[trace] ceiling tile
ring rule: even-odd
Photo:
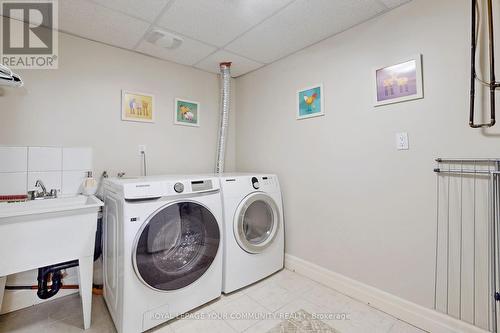
[[[153,22],[157,17],[161,11],[167,4],[171,0],[148,0],[147,2],[134,0],[89,0],[101,5],[127,14],[131,16],[137,17],[148,21]]]
[[[136,49],[136,51],[163,59],[187,65],[193,65],[209,55],[216,50],[216,48],[194,40],[183,37],[184,41],[178,48],[171,50],[157,46],[143,40]]]
[[[149,27],[148,23],[111,10],[86,1],[76,0],[59,1],[59,29],[79,36],[117,46],[125,48],[133,48],[139,41]]]
[[[268,17],[281,8],[293,0],[201,0],[177,0],[169,9],[158,22],[159,25],[182,34],[217,46],[223,46],[256,24]]]
[[[226,49],[264,63],[269,63],[344,30],[379,14],[387,9],[382,3],[376,0],[297,0],[276,15],[245,34],[227,46]]]
[[[413,0],[382,0],[380,1],[386,5],[386,6],[390,8],[394,8],[406,3],[407,3]]]
[[[231,77],[237,77],[244,74],[254,70],[265,65],[254,61],[234,54],[223,50],[220,50],[215,53],[204,59],[194,66],[200,69],[214,73],[219,73],[219,65],[221,62],[225,62],[229,61],[232,62],[231,71]]]

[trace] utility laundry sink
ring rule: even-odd
[[[7,275],[78,259],[79,267],[80,295],[81,295],[84,315],[84,329],[89,328],[90,324],[94,246],[98,211],[103,204],[96,196],[78,196],[0,204],[0,308],[1,306],[6,277]]]
[[[88,210],[93,211],[104,204],[94,196],[90,196],[78,195],[79,196],[63,197],[52,199],[33,200],[24,202],[0,203],[0,224],[2,223],[12,221],[8,218],[14,217],[59,212],[65,212],[70,215],[75,214],[82,214],[81,210],[90,209]]]

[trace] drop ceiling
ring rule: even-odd
[[[59,0],[59,29],[68,33],[107,44],[131,50],[162,59],[194,67],[214,73],[218,73],[218,63],[224,61],[233,61],[232,75],[236,77],[257,69],[315,43],[392,9],[411,0],[146,0]],[[145,41],[146,32],[156,28],[169,32],[182,38],[183,42],[177,49],[165,49]]]

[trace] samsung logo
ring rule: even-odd
[[[144,184],[142,185],[136,185],[136,188],[140,188],[149,187],[151,186],[148,184]]]

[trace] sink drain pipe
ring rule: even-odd
[[[23,285],[5,286],[5,290],[37,290],[37,296],[41,299],[47,299],[52,297],[58,293],[62,289],[79,289],[79,285],[63,285],[63,281],[64,276],[61,270],[79,266],[79,260],[73,260],[65,262],[38,268],[37,285]],[[98,218],[96,236],[94,250],[94,262],[102,255],[102,216]]]
[[[38,287],[37,296],[41,299],[47,299],[53,296],[58,293],[62,286],[63,275],[61,271],[62,270],[78,266],[79,263],[78,260],[74,260],[54,265],[43,267],[38,269]],[[48,283],[51,279],[51,285],[49,288]]]
[[[217,150],[216,173],[219,174],[224,172],[225,152],[227,144],[227,132],[229,124],[230,97],[231,81],[231,76],[230,72],[231,62],[224,62],[220,64],[220,78],[221,82],[220,109],[221,107],[220,116],[220,120]]]
[[[52,297],[58,293],[62,289],[78,289],[79,285],[63,285],[62,281],[64,277],[62,270],[78,266],[78,260],[75,260],[66,262],[39,268],[38,267],[37,285],[27,285],[5,286],[5,290],[37,290],[37,296],[41,299],[47,299]]]

